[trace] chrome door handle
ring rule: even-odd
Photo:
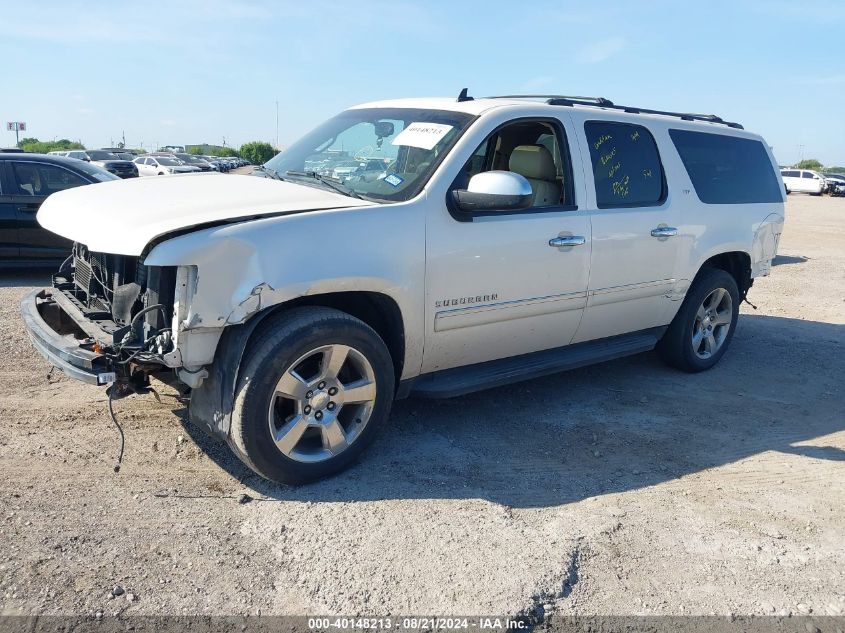
[[[582,245],[586,242],[585,237],[571,235],[573,236],[560,236],[550,239],[548,243],[552,247],[562,247]]]
[[[678,229],[673,227],[661,226],[651,230],[650,234],[654,237],[670,237],[678,235]]]

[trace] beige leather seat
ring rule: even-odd
[[[545,206],[559,204],[561,192],[553,159],[547,148],[541,145],[520,145],[513,150],[509,159],[509,170],[524,176],[531,183],[533,196],[532,206]]]

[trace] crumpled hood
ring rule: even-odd
[[[44,201],[37,215],[39,224],[50,231],[83,244],[93,251],[138,256],[151,240],[171,232],[203,224],[256,216],[345,207],[372,206],[372,202],[356,199],[314,187],[253,176],[197,173],[113,181],[78,187],[53,194]]]

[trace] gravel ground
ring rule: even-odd
[[[789,196],[787,224],[772,277],[757,281],[749,296],[759,310],[745,306],[731,350],[715,370],[696,376],[674,372],[648,354],[448,401],[406,401],[396,404],[391,429],[354,469],[327,481],[298,488],[271,486],[251,475],[226,449],[186,423],[184,409],[170,398],[134,397],[115,403],[127,435],[125,467],[112,473],[119,440],[108,419],[104,391],[55,375],[29,345],[18,312],[18,301],[31,288],[47,283],[46,273],[0,273],[0,551],[0,614],[302,614],[543,613],[546,618],[574,614],[845,614],[845,199]],[[238,503],[244,492],[255,500]]]

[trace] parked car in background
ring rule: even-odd
[[[223,172],[229,172],[230,168],[229,164],[223,161],[219,157],[204,155],[200,156],[200,157],[216,167],[218,171]]]
[[[101,182],[120,180],[117,176],[95,165],[81,161],[59,156],[18,152],[14,153],[0,153],[0,266],[54,264],[70,254],[72,242],[41,227],[36,219],[36,214],[44,200],[52,193],[75,187]]]
[[[822,173],[823,176],[827,182],[828,188],[827,186],[828,193],[834,196],[845,196],[845,174],[835,173]]]
[[[206,160],[197,155],[193,155],[185,153],[174,153],[173,156],[182,161],[184,164],[197,167],[203,172],[214,171],[218,171],[218,169]]]
[[[807,193],[814,195],[820,195],[826,190],[826,183],[824,177],[816,171],[796,169],[781,169],[781,175],[787,194],[796,192]]]
[[[176,158],[169,156],[149,155],[136,158],[134,162],[138,170],[139,176],[149,176],[173,174],[186,173],[198,173],[201,171],[198,167],[186,165]]]
[[[138,176],[138,172],[131,159],[127,160],[120,157],[110,152],[102,150],[71,150],[63,152],[50,152],[54,155],[62,155],[66,157],[92,163],[112,173],[121,178],[132,178]]]

